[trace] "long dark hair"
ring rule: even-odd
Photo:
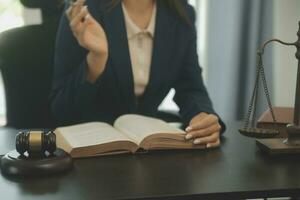
[[[176,15],[184,22],[190,26],[192,26],[192,24],[191,20],[188,15],[185,9],[182,1],[185,1],[183,0],[160,0],[158,1],[162,2]],[[115,7],[121,0],[111,0],[109,7],[109,9],[111,9]]]

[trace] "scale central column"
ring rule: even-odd
[[[299,145],[300,147],[300,116],[299,118],[300,112],[300,20],[299,22],[299,29],[297,34],[298,38],[298,39],[295,43],[296,49],[297,47],[296,57],[298,60],[297,78],[296,89],[295,97],[294,116],[294,123],[287,126],[288,138],[285,142],[289,145]]]

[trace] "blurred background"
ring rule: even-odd
[[[203,76],[216,110],[225,120],[231,120],[242,119],[245,115],[252,91],[255,77],[256,50],[262,42],[273,37],[292,42],[296,41],[296,35],[298,28],[298,21],[300,21],[300,0],[290,0],[286,1],[278,0],[221,0],[189,0],[197,12],[198,41],[199,61],[203,69]],[[296,70],[297,62],[295,58],[295,48],[289,47],[283,47],[276,44],[268,47],[264,59],[269,87],[273,104],[277,106],[284,106],[293,107],[294,101],[296,78]],[[27,8],[23,6],[19,0],[0,0],[0,41],[2,33],[13,28],[41,24],[43,21],[42,16],[43,14],[40,8]],[[2,78],[0,78],[0,125],[6,124],[6,105],[5,90],[3,84]],[[169,110],[178,110],[178,107],[171,101],[175,91],[171,91],[169,95],[160,107],[160,109]],[[261,95],[259,102],[259,112],[267,109],[264,97]],[[51,0],[31,0],[34,1],[53,1]],[[33,60],[39,55],[32,55]]]

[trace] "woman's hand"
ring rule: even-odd
[[[194,144],[199,144],[204,145],[208,148],[218,147],[220,144],[220,134],[221,126],[219,123],[219,119],[216,115],[204,113],[199,113],[201,114],[196,115],[190,122],[189,126],[186,129],[187,134],[186,137],[187,140],[193,140]]]
[[[108,57],[108,45],[107,38],[105,32],[102,27],[91,15],[88,10],[87,6],[84,5],[85,0],[79,0],[75,3],[71,4],[71,5],[66,12],[66,14],[69,20],[71,29],[79,44],[81,46],[89,51],[87,58],[88,65],[87,76],[87,80],[93,83],[97,80],[97,78],[101,75],[105,68]]]

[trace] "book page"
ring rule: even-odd
[[[142,116],[138,115],[128,114],[130,115],[124,115],[120,117],[115,121],[114,126],[115,128],[119,130],[123,133],[127,135],[131,138],[139,145],[143,139],[150,135],[157,133],[168,133],[181,134],[185,133],[185,132],[177,128],[171,126],[167,123],[161,120],[149,117]]]
[[[56,132],[62,135],[69,144],[74,148],[83,147],[102,144],[119,141],[133,141],[108,124],[106,123],[96,122],[92,122],[90,123],[86,123],[77,125],[58,128]]]

